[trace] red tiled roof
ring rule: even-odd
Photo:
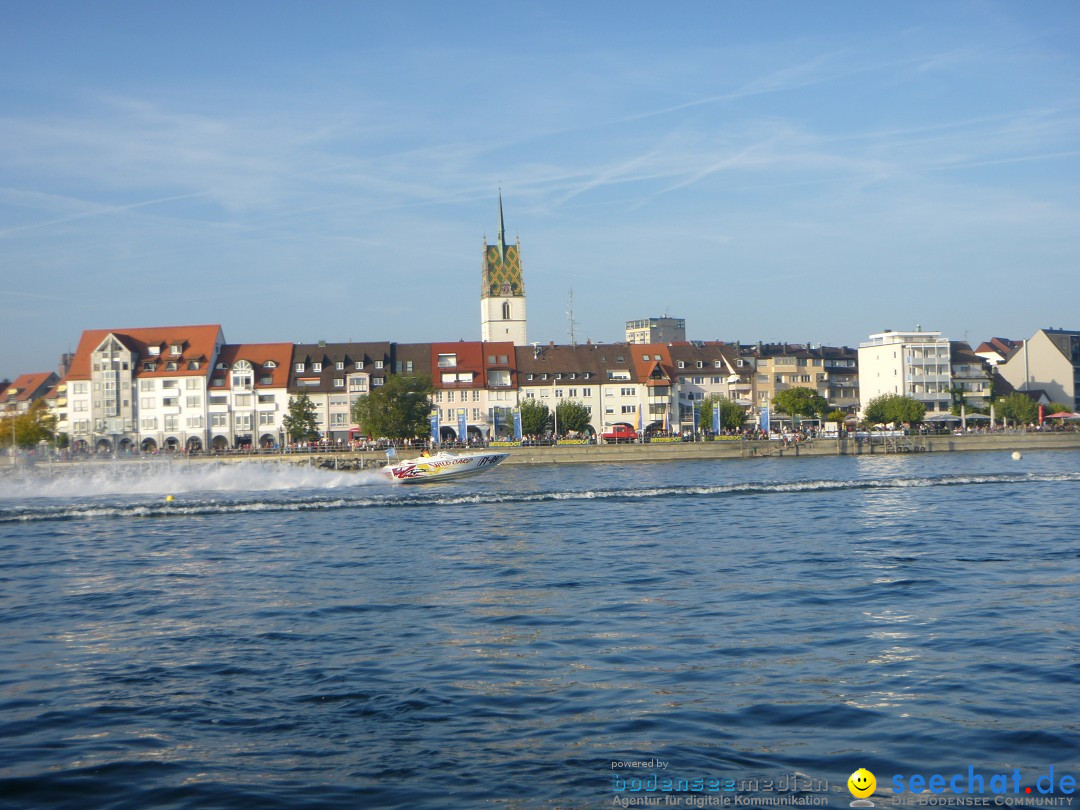
[[[225,385],[218,388],[231,389],[231,376],[227,370],[218,370],[217,365],[225,364],[229,370],[239,360],[248,360],[254,367],[254,388],[287,388],[293,349],[292,343],[263,343],[261,344],[235,344],[222,346],[215,364],[214,376],[225,375]],[[266,368],[264,364],[271,361],[276,364],[276,368]],[[260,380],[269,375],[272,382],[262,384]]]
[[[50,378],[56,377],[51,371],[22,374],[1,393],[6,401],[26,401],[34,397],[44,385],[50,384]],[[9,397],[9,392],[13,390],[17,391],[14,395]]]
[[[206,360],[214,355],[215,345],[221,334],[220,324],[203,325],[84,330],[67,375],[65,379],[82,380],[91,378],[91,354],[111,333],[125,346],[138,354],[138,367],[133,369],[136,377],[165,377],[207,375]],[[179,342],[185,347],[181,356],[172,356],[169,352],[169,346]],[[156,371],[143,371],[143,364],[151,360],[159,362]],[[148,346],[165,346],[161,355],[150,355]],[[200,369],[189,370],[187,364],[190,360],[201,360]],[[165,367],[169,361],[177,361],[177,369],[169,370]]]

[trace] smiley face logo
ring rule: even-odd
[[[860,768],[850,775],[847,785],[850,792],[855,798],[864,799],[870,796],[874,793],[876,786],[876,778],[871,772],[864,768]]]

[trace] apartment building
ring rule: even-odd
[[[694,423],[694,411],[706,397],[713,395],[723,396],[745,406],[752,406],[753,374],[754,365],[752,359],[741,357],[738,345],[718,342],[684,342],[668,344],[675,380],[679,427],[683,430],[692,430]]]
[[[430,364],[433,371],[432,408],[438,412],[440,441],[462,441],[488,439],[494,436],[497,422],[500,435],[507,436],[510,412],[517,404],[518,368],[514,343],[510,341],[459,341],[430,344]]]
[[[67,415],[73,449],[109,452],[136,449],[150,452],[161,449],[202,449],[208,446],[206,395],[210,370],[225,340],[220,325],[201,325],[84,331],[65,378]]]
[[[395,344],[388,342],[369,342],[329,343],[322,341],[315,344],[296,344],[293,348],[288,390],[290,395],[307,394],[315,406],[317,427],[324,437],[335,443],[346,443],[355,434],[357,427],[351,417],[352,405],[356,399],[383,385],[395,366]]]
[[[289,368],[293,355],[293,345],[289,343],[263,343],[259,344],[229,344],[222,347],[216,359],[210,379],[207,407],[211,448],[217,450],[246,447],[273,447],[284,442],[283,419],[287,412],[290,397],[288,389]]]
[[[1025,392],[1042,389],[1050,400],[1067,405],[1073,412],[1080,411],[1080,331],[1048,328],[1038,330],[1032,337],[1013,350],[1004,362],[997,364],[997,372],[1018,391]]]
[[[860,411],[864,410],[871,400],[883,394],[897,394],[917,399],[925,405],[928,414],[948,412],[951,404],[950,342],[937,331],[924,331],[917,329],[909,332],[887,330],[870,336],[867,342],[860,344],[858,355]]]

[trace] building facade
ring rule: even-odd
[[[917,329],[909,332],[888,330],[870,336],[870,340],[859,345],[858,357],[860,411],[864,411],[868,403],[876,397],[887,394],[897,394],[915,399],[923,403],[928,414],[948,412],[952,402],[951,392],[950,343],[940,332]]]
[[[1048,328],[1038,330],[1032,337],[1013,350],[1005,361],[996,365],[997,372],[1016,390],[1022,392],[1042,389],[1050,400],[1070,407],[1073,412],[1080,412],[1080,331]]]
[[[666,316],[660,317],[632,320],[626,322],[625,329],[626,342],[632,344],[647,344],[681,342],[686,342],[686,328],[684,319],[674,318]]]

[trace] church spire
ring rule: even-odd
[[[501,194],[501,186],[499,192],[499,221],[497,241],[500,263],[505,262],[505,234],[504,227],[503,208]]]

